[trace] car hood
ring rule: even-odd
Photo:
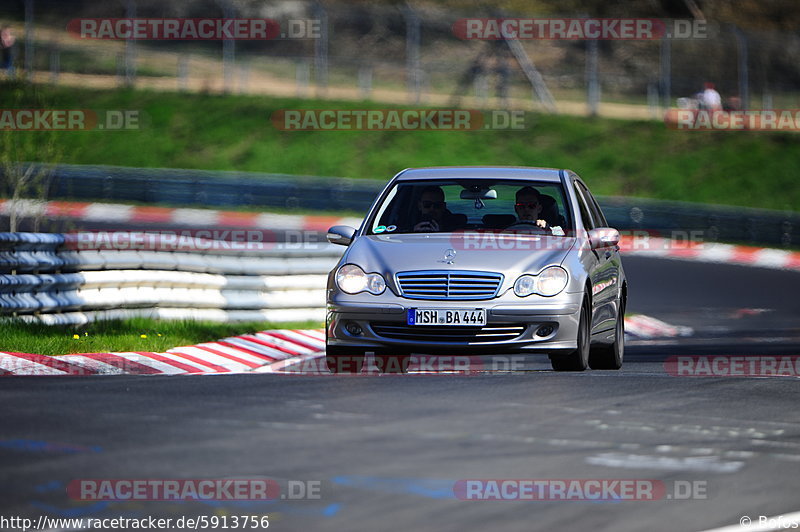
[[[379,235],[358,237],[352,242],[342,263],[356,264],[369,272],[378,272],[390,277],[397,272],[416,270],[469,270],[499,272],[505,274],[536,273],[548,265],[561,264],[569,251],[574,247],[576,239],[572,237],[558,237],[542,235],[521,235],[486,233],[427,233],[425,234]]]

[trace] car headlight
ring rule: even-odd
[[[348,264],[340,267],[336,274],[336,285],[344,292],[351,295],[366,291],[375,295],[379,295],[385,290],[386,284],[384,279],[379,273],[372,273],[368,274],[361,268],[353,264]]]
[[[532,275],[527,275],[527,274],[519,277],[514,285],[514,293],[520,297],[524,297],[529,295],[535,292],[536,288],[536,277]]]
[[[520,297],[525,297],[535,293],[544,296],[550,297],[558,294],[566,287],[568,280],[568,272],[559,266],[551,266],[541,271],[538,275],[532,275],[526,274],[519,277],[514,285],[514,293]]]

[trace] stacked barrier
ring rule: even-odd
[[[297,244],[219,241],[196,238],[166,238],[158,234],[129,233],[122,239],[109,240],[100,233],[53,234],[35,233],[0,233],[0,315],[53,324],[78,324],[96,320],[147,317],[167,319],[198,319],[214,321],[277,321],[324,320],[326,278],[345,248],[326,244]]]

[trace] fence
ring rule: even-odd
[[[330,245],[296,246],[206,240],[194,238],[168,241],[157,235],[131,233],[129,242],[111,244],[94,234],[0,233],[0,315],[16,315],[24,319],[51,324],[79,324],[100,319],[125,318],[141,316],[168,319],[199,319],[213,321],[270,321],[274,322],[324,320],[326,274],[333,268],[344,248]]]
[[[439,6],[322,4],[311,1],[288,2],[266,5],[262,2],[214,0],[167,7],[153,0],[124,0],[102,4],[53,0],[25,0],[0,7],[0,18],[10,22],[18,38],[16,65],[28,76],[44,82],[148,87],[158,89],[266,93],[287,96],[325,96],[350,99],[369,98],[385,101],[439,104],[466,97],[470,105],[551,107],[548,94],[555,100],[558,111],[580,112],[618,109],[620,102],[631,106],[623,112],[639,118],[661,117],[659,110],[679,97],[687,97],[701,90],[704,81],[713,81],[728,100],[736,97],[748,108],[797,108],[800,37],[793,32],[759,31],[709,21],[705,37],[688,39],[620,40],[522,40],[509,47],[503,42],[459,39],[452,29],[461,18],[514,17],[520,13],[501,13],[491,9],[460,10]],[[271,18],[280,22],[283,30],[291,20],[314,21],[314,32],[302,39],[190,41],[82,40],[65,31],[70,21],[80,17],[124,17],[159,18],[164,17]],[[630,7],[603,5],[604,17],[630,18]],[[580,13],[526,13],[521,16],[576,18]],[[668,17],[675,14],[655,6],[654,11],[643,16]],[[740,23],[759,27],[759,22],[738,17]]]

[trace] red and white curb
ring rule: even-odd
[[[630,336],[643,339],[684,337],[693,335],[695,331],[690,327],[672,325],[653,317],[639,314],[625,317],[625,333]]]
[[[325,231],[333,225],[343,225],[358,226],[361,222],[361,218],[345,218],[334,216],[276,214],[270,213],[254,213],[205,209],[174,208],[117,204],[51,201],[17,200],[16,209],[19,216],[43,216],[53,219],[73,219],[86,221],[126,223],[155,223],[188,225],[198,227],[237,227],[241,228]],[[11,207],[10,200],[0,200],[0,214],[9,214]]]
[[[196,345],[173,348],[164,353],[148,352],[132,352],[98,353],[52,356],[24,353],[0,352],[0,376],[34,375],[38,376],[83,375],[108,375],[117,374],[136,375],[157,374],[166,375],[251,372],[265,366],[288,360],[299,361],[324,355],[325,334],[323,329],[304,330],[269,330]]]
[[[712,263],[719,263],[787,270],[800,271],[800,252],[795,252],[771,248],[764,248],[708,242],[680,241],[658,237],[651,237],[641,238],[624,235],[620,241],[620,246],[623,257],[631,255],[636,256],[673,259]]]
[[[289,330],[264,330],[263,331],[190,346],[176,347],[163,353],[141,352],[90,353],[53,356],[26,353],[0,352],[0,376],[128,375],[181,375],[186,374],[269,373],[328,374],[323,358],[325,349],[325,333],[323,329]],[[692,328],[671,325],[650,316],[634,315],[625,319],[626,335],[645,339],[665,337],[687,336],[692,334]]]

